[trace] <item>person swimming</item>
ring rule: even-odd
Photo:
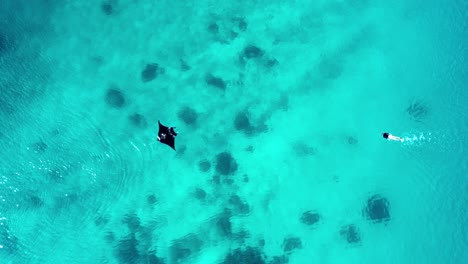
[[[383,134],[382,132],[383,138],[394,141],[398,141],[403,142],[404,140],[405,139],[397,136],[390,135],[392,134],[385,132]]]

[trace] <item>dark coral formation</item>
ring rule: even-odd
[[[113,14],[114,13],[114,9],[112,3],[108,2],[110,1],[106,1],[101,3],[101,10],[105,15],[109,15],[108,16]]]
[[[104,238],[107,242],[111,243],[115,241],[115,234],[111,231],[107,232],[106,233],[104,236]]]
[[[244,230],[242,230],[238,232],[233,234],[233,239],[238,242],[242,244],[246,243],[246,241],[251,235],[248,231]]]
[[[266,67],[271,68],[277,66],[279,63],[277,59],[273,58],[270,58],[266,60],[265,65]]]
[[[369,198],[367,202],[367,206],[364,208],[363,213],[368,219],[378,223],[383,222],[387,222],[390,220],[389,203],[387,199],[379,195],[373,195],[373,196]]]
[[[209,171],[211,167],[211,163],[207,160],[201,160],[198,164],[199,169],[203,172],[205,172]]]
[[[139,218],[134,214],[128,214],[124,216],[123,223],[128,225],[130,230],[129,234],[121,239],[117,240],[115,234],[111,231],[105,235],[105,240],[114,245],[115,249],[114,253],[116,258],[119,263],[126,264],[130,263],[133,264],[146,263],[161,264],[165,263],[164,259],[158,257],[154,251],[150,249],[152,245],[152,232],[151,228],[141,226]]]
[[[297,155],[301,157],[314,155],[316,152],[315,148],[314,148],[303,142],[296,142],[293,146],[294,151],[296,154]]]
[[[190,65],[185,61],[186,60],[180,59],[180,69],[183,71],[187,71],[191,70],[191,69]]]
[[[419,122],[423,121],[423,120],[428,114],[428,109],[426,105],[419,101],[413,101],[406,109],[406,111],[412,120]]]
[[[166,263],[163,258],[161,258],[157,256],[153,253],[150,253],[150,254],[146,256],[145,261],[143,261],[143,263],[154,264],[164,264]]]
[[[222,263],[223,264],[266,264],[266,262],[264,254],[257,248],[251,247],[249,246],[244,249],[238,248],[233,251],[229,252]]]
[[[310,226],[315,224],[319,222],[320,220],[320,216],[317,212],[313,211],[305,211],[301,216],[300,221],[304,224]]]
[[[353,244],[359,243],[361,240],[359,229],[354,225],[345,225],[347,226],[343,226],[340,230],[340,234],[348,243]]]
[[[352,145],[356,145],[358,142],[358,141],[355,137],[351,136],[350,135],[347,139],[348,144]]]
[[[6,51],[7,44],[8,46],[6,37],[1,31],[0,33],[0,53],[2,53],[5,49]]]
[[[34,152],[39,153],[44,153],[45,151],[48,147],[48,145],[42,141],[38,141],[40,142],[37,142],[31,145],[31,147],[30,147]]]
[[[248,113],[244,111],[240,111],[236,116],[234,120],[234,126],[236,130],[241,131],[247,134],[252,134],[254,130],[254,128],[251,123],[248,116]]]
[[[55,181],[55,182],[59,182],[63,180],[66,177],[70,175],[71,171],[70,172],[71,166],[72,165],[66,164],[68,165],[62,164],[62,166],[59,166],[54,168],[50,168],[46,173],[49,179]]]
[[[216,22],[213,22],[209,23],[209,24],[207,28],[208,31],[213,34],[218,34],[219,32],[219,27],[217,23]]]
[[[146,119],[143,115],[136,113],[135,114],[129,115],[128,118],[131,124],[135,126],[136,127],[144,129],[147,128],[148,124],[147,120]]]
[[[198,115],[196,111],[192,108],[188,107],[183,107],[178,113],[178,117],[187,125],[196,125],[198,117]]]
[[[199,200],[203,200],[205,199],[207,195],[206,191],[205,191],[201,188],[197,188],[199,187],[195,188],[194,193],[194,197]]]
[[[115,87],[112,87],[107,90],[105,98],[107,104],[112,107],[115,108],[121,108],[125,105],[126,101],[124,94],[119,90]]]
[[[198,237],[194,234],[191,233],[183,237],[175,240],[170,247],[170,263],[180,263],[187,260],[187,259],[200,251],[203,245],[203,241]]]
[[[208,85],[213,86],[222,90],[225,90],[227,86],[225,81],[219,77],[213,75],[209,73],[205,77],[205,81]]]
[[[2,251],[10,255],[16,254],[19,248],[18,242],[18,238],[11,232],[7,222],[6,222],[0,218],[0,245],[3,245],[2,246],[0,253],[2,253],[1,251]]]
[[[156,203],[157,201],[157,199],[155,195],[153,194],[147,196],[147,201],[149,205],[152,205]]]
[[[285,238],[282,245],[283,249],[286,253],[289,253],[293,251],[294,250],[303,248],[302,247],[302,242],[300,238],[298,237],[291,236],[286,238]]]
[[[230,175],[234,174],[237,170],[238,166],[236,161],[229,152],[221,152],[223,153],[219,153],[216,157],[216,172],[222,175]]]
[[[273,257],[271,261],[270,260],[269,264],[287,264],[289,261],[288,256],[284,255],[280,256],[277,256]]]
[[[27,197],[26,201],[29,206],[33,208],[39,208],[43,206],[44,204],[44,203],[43,199],[38,196],[34,194],[32,194]]]
[[[231,19],[231,22],[232,20],[234,26],[234,30],[242,32],[245,32],[247,28],[247,23],[243,17],[236,17]]]
[[[132,213],[124,216],[124,219],[121,221],[128,226],[128,228],[131,232],[135,232],[139,230],[141,226],[140,220],[138,216],[136,214]]]
[[[222,19],[224,18],[214,16],[212,21],[209,22],[207,26],[207,30],[214,38],[214,40],[222,43],[226,44],[237,38],[241,34],[247,30],[247,23],[243,17],[238,16],[227,19]]]
[[[109,218],[108,216],[100,215],[95,218],[94,222],[96,226],[101,226],[105,225],[109,222]]]
[[[12,47],[12,42],[10,38],[5,33],[0,31],[0,55],[5,52],[11,49]],[[2,30],[1,28],[0,30]]]
[[[150,63],[148,64],[147,64],[141,73],[141,78],[144,83],[149,82],[153,80],[161,73],[163,73],[164,70],[156,63]]]
[[[245,60],[246,59],[250,59],[259,58],[263,56],[264,55],[264,51],[258,47],[254,45],[247,45],[243,50],[241,54],[241,58]]]
[[[138,241],[135,236],[133,233],[118,242],[115,253],[118,261],[123,264],[135,264],[140,263],[140,254],[138,250]]]
[[[216,174],[214,175],[213,176],[211,182],[217,185],[221,184],[221,179],[220,175]]]
[[[225,209],[222,213],[217,216],[216,221],[216,227],[220,235],[226,237],[231,237],[232,235],[232,226],[231,221],[230,219],[232,215],[230,210],[229,209]]]
[[[234,213],[239,214],[245,215],[250,213],[250,208],[248,204],[244,201],[237,195],[233,195],[229,198],[228,202],[232,209]]]

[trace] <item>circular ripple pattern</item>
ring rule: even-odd
[[[15,219],[29,219],[29,225],[12,227],[9,231],[17,237],[18,244],[35,232],[33,245],[26,241],[24,253],[30,256],[26,258],[37,260],[46,259],[49,253],[39,245],[52,245],[61,240],[71,241],[87,234],[83,230],[98,224],[107,217],[120,198],[131,192],[140,177],[144,175],[145,168],[152,159],[152,149],[143,138],[120,141],[112,131],[99,127],[98,122],[87,115],[72,113],[59,114],[46,124],[28,124],[41,129],[36,129],[37,135],[30,135],[28,142],[19,147],[21,155],[11,159],[0,174],[1,210],[5,217],[5,221],[16,222]],[[76,252],[69,252],[70,256],[76,256]],[[68,256],[65,251],[62,256]]]

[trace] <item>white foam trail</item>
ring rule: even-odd
[[[402,142],[406,145],[411,145],[416,144],[420,145],[428,143],[432,141],[436,138],[431,132],[425,133],[421,132],[419,133],[407,134],[403,136],[404,141]]]
[[[139,148],[131,141],[130,140],[130,144],[139,152],[141,152]]]

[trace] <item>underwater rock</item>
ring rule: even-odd
[[[266,240],[262,238],[258,241],[258,245],[261,247],[264,247],[266,243],[265,241]]]
[[[53,167],[51,166],[46,172],[47,178],[56,182],[61,182],[73,172],[74,165],[69,163],[60,163],[62,164],[57,164],[56,163],[57,167]],[[92,156],[94,157],[92,158],[96,158],[98,159],[99,157]]]
[[[367,206],[364,208],[363,213],[368,219],[378,223],[382,222],[386,222],[390,220],[389,203],[387,199],[379,195],[373,195],[373,196],[369,198],[367,202]]]
[[[165,264],[165,263],[164,259],[157,256],[153,253],[149,255],[148,255],[146,259],[147,260],[142,263],[153,264]]]
[[[349,136],[347,140],[350,145],[355,145],[359,142],[358,141],[355,137]]]
[[[187,71],[191,70],[191,68],[189,64],[184,60],[180,59],[180,67],[182,71]]]
[[[1,31],[0,34],[0,53],[2,53],[5,49],[6,51],[7,44],[7,40],[5,36]]]
[[[417,122],[421,122],[428,114],[428,109],[426,105],[419,101],[413,101],[406,109],[406,111],[412,120],[416,121]]]
[[[44,202],[40,197],[33,194],[28,197],[28,203],[31,207],[35,208],[39,208],[43,206],[44,204]]]
[[[245,202],[241,200],[241,198],[237,195],[232,195],[229,199],[228,201],[231,206],[232,206],[234,213],[239,214],[248,214],[250,213],[250,209],[249,205]]]
[[[8,224],[4,218],[0,218],[0,244],[3,248],[0,248],[0,253],[1,255],[2,251],[8,254],[14,255],[18,253],[17,252],[19,248],[19,244],[18,239],[11,231]]]
[[[243,49],[242,56],[243,58],[248,59],[258,58],[264,55],[264,51],[258,47],[253,45],[248,45]]]
[[[114,9],[112,4],[108,1],[106,1],[101,3],[101,10],[105,15],[109,15],[108,16],[113,14],[114,13]]]
[[[170,263],[179,263],[185,261],[189,257],[197,253],[202,249],[203,241],[194,234],[191,233],[183,237],[175,240],[170,247]]]
[[[148,63],[145,68],[141,73],[141,77],[143,82],[149,82],[155,79],[158,75],[158,74],[163,72],[163,69],[156,63]]]
[[[136,127],[144,129],[147,128],[148,124],[147,120],[146,119],[143,115],[136,113],[134,114],[133,114],[128,117],[131,124],[135,126]]]
[[[254,129],[250,121],[246,112],[244,111],[242,111],[237,114],[234,121],[234,126],[236,130],[245,132],[247,134],[251,134]]]
[[[277,66],[279,63],[279,61],[278,60],[274,58],[271,58],[266,61],[266,65],[269,69],[270,68]]]
[[[211,163],[207,160],[204,160],[200,161],[198,165],[199,165],[199,169],[203,172],[207,172],[211,167]]]
[[[210,33],[214,34],[218,34],[219,32],[219,27],[217,23],[216,22],[213,22],[209,23],[209,24],[207,28]]]
[[[234,182],[234,180],[230,178],[224,178],[223,181],[224,184],[228,185],[232,185]]]
[[[205,77],[205,81],[208,85],[216,87],[222,90],[225,90],[226,86],[227,86],[224,80],[211,74],[207,74]]]
[[[0,54],[7,50],[9,46],[8,40],[6,36],[1,32],[0,33]]]
[[[301,222],[306,225],[313,225],[319,222],[320,218],[320,216],[317,212],[313,211],[307,211],[303,213],[300,219]]]
[[[232,235],[232,225],[230,220],[231,216],[231,213],[227,208],[223,213],[219,214],[216,221],[216,226],[220,234],[221,235],[225,237],[231,237]]]
[[[284,239],[283,242],[282,246],[284,251],[287,253],[297,249],[301,249],[302,247],[302,242],[300,238],[291,236]]]
[[[157,201],[157,199],[155,195],[153,194],[147,196],[147,201],[149,205],[152,205],[156,203]]]
[[[251,247],[249,246],[244,249],[238,248],[233,251],[229,252],[226,256],[222,264],[266,264],[265,258],[261,251],[257,248]]]
[[[178,112],[178,116],[185,124],[190,125],[196,125],[198,116],[197,112],[192,108],[188,107],[184,107]]]
[[[138,242],[136,238],[135,239],[135,234],[132,233],[127,237],[119,241],[115,252],[118,262],[124,264],[135,264],[140,263],[140,254],[138,250]]]
[[[45,151],[48,147],[49,146],[45,143],[41,141],[37,142],[31,145],[31,148],[34,152],[39,153],[44,153]]]
[[[250,235],[251,236],[249,232],[245,230],[242,230],[238,232],[233,234],[233,240],[234,240],[242,244],[244,244],[249,237],[250,239]]]
[[[215,184],[218,185],[221,183],[221,179],[220,175],[216,174],[214,175],[213,176],[211,181]]]
[[[105,99],[107,104],[112,107],[115,108],[122,108],[125,104],[126,99],[121,91],[114,87],[113,88],[109,88],[106,93]]]
[[[105,235],[104,238],[106,241],[111,243],[115,241],[115,235],[112,231],[108,231]]]
[[[128,227],[131,232],[135,232],[138,231],[141,226],[140,220],[138,216],[136,214],[132,213],[131,214],[127,214],[125,215],[123,220],[122,221],[125,225],[126,223]]]
[[[231,20],[236,28],[234,29],[237,30],[241,32],[245,32],[247,28],[247,23],[243,17],[236,17]]]
[[[353,244],[358,243],[361,241],[360,234],[358,228],[354,225],[345,225],[347,226],[343,226],[340,231],[340,234],[348,243]]]
[[[312,147],[303,142],[298,142],[293,145],[293,148],[296,154],[297,155],[301,157],[314,155],[316,152],[315,148]]]
[[[289,261],[288,257],[284,255],[280,256],[277,256],[273,257],[273,259],[268,263],[271,264],[287,264]]]
[[[216,157],[216,172],[222,175],[230,175],[234,174],[237,170],[238,166],[236,161],[235,160],[229,152],[221,152],[223,153],[219,153]]]
[[[207,195],[206,191],[205,191],[202,189],[197,187],[194,192],[194,197],[199,200],[203,200],[205,199]]]
[[[105,225],[109,222],[109,218],[106,216],[100,215],[95,218],[94,222],[96,226],[101,226]]]

